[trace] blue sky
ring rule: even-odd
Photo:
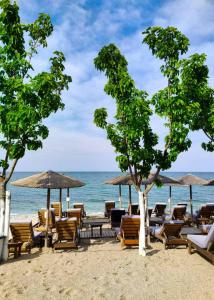
[[[115,43],[128,60],[130,72],[138,87],[148,91],[150,95],[166,85],[166,81],[159,72],[160,62],[151,55],[146,45],[142,45],[142,31],[149,26],[159,25],[164,27],[169,26],[175,26],[190,38],[191,45],[188,54],[205,52],[207,56],[207,63],[210,69],[210,85],[214,86],[213,62],[214,58],[214,23],[213,19],[214,1],[210,0],[172,0],[168,1],[148,0],[119,0],[115,1],[107,0],[100,1],[96,0],[48,0],[44,1],[34,0],[18,0],[22,22],[32,22],[41,11],[50,14],[54,27],[53,35],[48,39],[48,48],[39,50],[39,54],[33,61],[38,72],[48,68],[48,59],[54,50],[62,50],[66,57],[66,73],[72,76],[73,81],[70,85],[70,90],[63,93],[63,101],[66,106],[65,110],[51,116],[46,122],[50,131],[48,139],[44,141],[43,150],[27,152],[25,157],[18,164],[17,171],[38,170],[91,171],[118,170],[114,151],[102,130],[95,127],[93,123],[93,111],[99,107],[106,107],[110,115],[114,115],[114,101],[103,92],[103,88],[106,81],[105,76],[94,69],[93,60],[100,49],[108,43]],[[204,152],[199,145],[206,138],[201,132],[191,134],[192,146],[188,152],[181,154],[172,167],[170,171],[214,171],[213,154]],[[166,130],[162,125],[162,121],[157,117],[153,117],[152,126],[160,137],[160,148],[163,147],[163,140]]]

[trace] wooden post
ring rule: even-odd
[[[67,195],[66,199],[67,205],[67,209],[71,208],[70,207],[70,195],[69,191],[70,191],[68,187],[67,190]]]
[[[131,185],[129,185],[129,204],[132,204],[132,200],[131,189]]]
[[[48,245],[48,239],[49,225],[50,209],[50,188],[48,188],[47,191],[47,208],[46,223],[46,229],[45,244],[46,249]]]
[[[169,207],[169,211],[171,214],[171,206],[172,208],[171,202],[172,192],[172,188],[173,187],[169,186],[169,197],[168,201]]]
[[[60,188],[59,191],[59,200],[61,209],[60,207],[60,215],[59,216],[61,219],[62,215],[62,188]]]
[[[192,198],[192,185],[188,186],[190,187],[190,205],[191,217],[193,217],[193,211]]]
[[[121,209],[122,207],[122,196],[121,185],[119,185],[119,203]]]

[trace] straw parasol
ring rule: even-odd
[[[51,171],[46,171],[48,172],[44,172],[24,178],[15,181],[11,183],[12,185],[20,187],[35,188],[43,189],[47,189],[47,208],[46,229],[46,246],[47,246],[48,224],[49,224],[50,202],[50,190],[53,189],[68,189],[70,188],[81,187],[85,185],[85,183],[67,176]]]
[[[131,205],[131,187],[133,184],[133,182],[130,174],[125,174],[127,175],[122,175],[105,181],[106,184],[119,185],[119,198],[120,204],[122,199],[121,194],[121,186],[124,185],[128,185],[129,187],[129,202]],[[163,184],[170,185],[180,185],[180,183],[176,180],[170,177],[161,175],[158,175],[157,180]],[[154,178],[155,174],[156,173],[150,173],[148,177],[149,178],[143,178],[142,185],[146,185],[151,184]]]
[[[207,185],[209,181],[202,178],[191,174],[187,174],[187,175],[181,177],[177,180],[181,183],[180,184],[189,186],[190,192],[190,204],[191,216],[193,216],[193,212],[192,195],[192,185]]]
[[[106,181],[105,180],[105,184],[118,185],[119,187],[119,200],[121,208],[122,206],[122,195],[121,186],[124,185],[128,185],[129,187],[129,203],[131,204],[132,201],[131,196],[131,185],[133,185],[133,181],[132,181],[130,173],[125,175],[117,176],[117,177],[110,179]]]
[[[212,179],[208,181],[205,185],[206,186],[214,186],[214,179]]]

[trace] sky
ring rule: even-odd
[[[128,69],[138,88],[145,90],[151,95],[160,89],[166,87],[166,81],[160,73],[160,61],[153,57],[147,46],[142,44],[142,33],[148,26],[175,26],[189,38],[191,46],[189,47],[188,56],[196,52],[207,54],[207,63],[210,69],[209,80],[210,85],[214,87],[214,73],[213,69],[214,53],[214,22],[213,18],[214,6],[214,1],[210,0],[171,0],[167,1],[153,0],[101,0],[43,0],[18,0],[22,22],[33,22],[41,12],[48,13],[51,17],[54,27],[54,32],[48,39],[48,48],[39,49],[39,55],[32,60],[36,72],[47,70],[49,65],[48,60],[54,50],[62,50],[66,57],[65,72],[73,77],[68,91],[63,92],[62,99],[65,104],[65,109],[51,116],[45,123],[49,129],[49,137],[43,142],[43,148],[37,151],[27,151],[25,157],[19,161],[16,171],[41,171],[50,169],[58,171],[118,171],[114,150],[107,139],[104,131],[93,124],[93,115],[95,108],[106,107],[112,119],[115,109],[115,101],[104,93],[103,89],[106,82],[106,77],[94,68],[93,60],[103,46],[114,42],[128,61]],[[208,153],[201,149],[201,142],[207,140],[202,132],[195,132],[190,135],[192,146],[190,150],[180,155],[169,171],[214,171],[214,164],[213,153]],[[164,137],[167,131],[158,117],[154,116],[152,120],[152,127],[159,135],[159,146],[162,150]]]

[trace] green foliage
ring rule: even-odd
[[[208,74],[209,70],[206,64],[206,54],[193,54],[188,59],[184,59],[181,63],[181,68],[182,88],[185,99],[185,103],[188,105],[194,105],[196,109],[191,112],[191,116],[187,112],[186,116],[188,121],[187,122],[192,130],[203,130],[209,140],[207,143],[202,143],[203,149],[209,151],[214,151],[214,90],[208,86]]]
[[[98,55],[94,60],[95,66],[98,70],[103,71],[108,79],[104,89],[106,93],[116,100],[116,108],[115,123],[112,124],[107,122],[107,112],[105,108],[97,109],[94,115],[94,121],[97,126],[103,128],[107,133],[107,137],[111,142],[114,147],[117,154],[116,159],[122,171],[130,171],[133,181],[139,191],[141,183],[143,177],[147,177],[152,167],[157,166],[156,176],[159,171],[169,169],[180,153],[189,149],[191,142],[188,138],[188,134],[190,129],[190,122],[194,123],[193,118],[197,115],[199,107],[198,102],[192,100],[191,91],[194,92],[194,88],[191,87],[193,81],[188,79],[188,72],[192,72],[192,80],[195,75],[196,84],[198,84],[198,75],[201,81],[201,77],[194,68],[190,71],[188,66],[184,68],[185,64],[185,60],[181,60],[180,56],[188,51],[189,40],[183,34],[173,27],[162,28],[160,27],[150,27],[143,33],[144,37],[143,42],[147,44],[151,50],[154,56],[164,61],[160,69],[162,74],[167,78],[167,87],[159,91],[149,100],[146,92],[137,89],[133,80],[128,73],[127,66],[127,62],[115,45],[111,44],[102,48]],[[165,126],[169,129],[165,141],[165,145],[163,150],[157,149],[158,137],[152,130],[150,124],[150,120],[152,113],[152,107],[154,107],[155,112],[166,121]],[[202,67],[201,72],[206,76],[206,68]],[[154,181],[158,185],[157,177],[154,177]]]
[[[65,59],[63,53],[56,51],[50,61],[50,71],[42,72],[33,76],[32,73],[33,67],[31,63],[32,56],[36,54],[39,47],[47,47],[47,37],[53,32],[53,27],[49,16],[45,14],[40,14],[37,20],[31,24],[21,24],[19,16],[19,9],[16,3],[12,3],[8,0],[0,1],[1,14],[0,12],[0,91],[0,130],[1,138],[0,145],[6,152],[5,159],[0,160],[0,164],[3,170],[4,175],[9,166],[8,159],[17,160],[24,156],[26,149],[31,150],[36,150],[42,147],[42,140],[48,137],[48,128],[42,124],[43,120],[59,109],[63,109],[64,105],[61,100],[61,94],[64,89],[68,89],[68,85],[71,81],[71,77],[63,73]],[[27,38],[28,46],[25,45],[25,35],[30,38]]]

